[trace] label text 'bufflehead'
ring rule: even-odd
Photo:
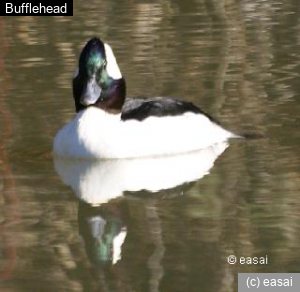
[[[44,1],[43,2],[39,1],[32,0],[29,2],[20,3],[20,2],[8,0],[3,2],[4,8],[2,5],[2,11],[1,15],[10,16],[20,16],[29,15],[33,16],[38,15],[52,15],[73,16],[73,0],[66,0],[59,4],[61,5],[56,5],[50,2]]]

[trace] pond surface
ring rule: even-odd
[[[108,291],[237,292],[237,272],[300,272],[300,130],[300,78],[300,6],[298,0],[265,0],[121,1],[74,1],[74,17],[0,17],[0,285],[1,291]],[[175,158],[137,161],[93,162],[54,161],[51,150],[54,135],[66,123],[74,117],[71,83],[80,50],[91,36],[99,36],[113,47],[122,73],[126,77],[128,96],[169,96],[191,101],[216,118],[227,128],[237,133],[258,134],[264,138],[231,142],[216,149]],[[268,265],[228,265],[228,255],[268,257]]]

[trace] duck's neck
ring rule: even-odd
[[[125,80],[126,79],[122,78],[117,80],[113,80],[109,86],[105,89],[103,91],[101,95],[101,99],[94,105],[106,111],[114,113],[120,113],[126,97],[126,85]]]
[[[122,78],[117,80],[111,79],[109,83],[106,83],[106,86],[103,87],[100,97],[95,104],[91,105],[92,106],[97,107],[111,113],[119,114],[120,113],[126,97],[126,85],[125,80],[122,76]],[[73,80],[73,93],[75,101],[76,113],[87,108],[88,107],[80,103],[80,99],[84,89],[84,82],[78,77]]]

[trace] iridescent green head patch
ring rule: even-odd
[[[80,56],[79,63],[79,72],[82,74],[87,75],[91,77],[98,74],[100,78],[100,72],[105,66],[105,49],[103,44],[99,39],[95,38],[93,38],[87,43],[82,52]]]
[[[102,71],[105,67],[106,62],[104,58],[98,53],[94,53],[88,57],[86,65],[87,72],[90,77],[96,75],[96,77],[97,79],[101,77]]]

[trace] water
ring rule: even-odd
[[[299,272],[300,212],[299,126],[300,8],[297,0],[252,1],[213,0],[185,1],[105,1],[74,1],[74,17],[1,17],[0,22],[0,166],[1,172],[0,191],[0,288],[5,291],[237,291],[237,272]],[[112,46],[122,72],[126,79],[129,96],[173,96],[193,102],[222,122],[225,127],[237,133],[253,133],[263,135],[262,139],[233,142],[219,157],[204,155],[198,169],[193,163],[201,156],[172,161],[173,170],[168,169],[170,162],[163,161],[115,164],[80,164],[54,161],[51,152],[53,137],[60,127],[74,117],[71,83],[80,49],[91,36],[99,36]],[[268,256],[268,265],[229,265],[226,258],[232,254],[238,256]]]

